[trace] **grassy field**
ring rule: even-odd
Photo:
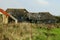
[[[60,40],[60,23],[52,24],[40,24],[30,23],[24,22],[16,24],[12,23],[6,24],[2,24],[2,19],[0,17],[0,40]]]

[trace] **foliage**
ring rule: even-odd
[[[32,40],[60,40],[60,23],[56,23],[56,24],[49,24],[49,26],[48,26],[48,24],[35,24],[35,23],[27,23],[27,22],[22,22],[22,23],[14,24],[14,23],[10,23],[10,24],[2,24],[2,23],[0,23],[0,34],[2,34],[2,36],[3,38],[0,38],[5,40],[6,38],[10,40],[30,40],[31,38]],[[48,28],[49,28],[49,31]],[[51,26],[49,27],[49,26]],[[5,36],[4,36],[5,35]]]

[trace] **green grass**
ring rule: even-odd
[[[14,23],[6,24],[7,25],[0,23],[0,34],[3,36],[0,36],[2,40],[3,39],[5,39],[6,38],[12,40],[31,40],[29,39],[36,40],[60,40],[60,23],[58,23],[54,24],[56,25],[52,24],[51,29],[48,30],[47,28],[49,28],[47,24],[40,24],[30,23],[22,22],[24,23],[19,23],[15,25]],[[1,22],[2,22],[2,18],[0,21]],[[5,34],[5,37],[4,36]],[[4,38],[2,38],[2,37],[3,37]]]
[[[39,26],[35,24],[31,24],[31,23],[21,23],[17,25],[14,25],[14,24],[8,24],[8,25],[0,25],[0,28],[3,31],[3,35],[5,35],[7,37],[13,39],[13,40],[20,40],[21,38],[22,40],[30,40],[30,37],[32,40],[60,40],[60,28],[56,28],[56,27],[52,28],[50,30],[47,29],[47,25],[46,24],[44,25],[43,23],[42,26],[41,25]],[[32,36],[29,36],[29,35],[32,35]],[[26,37],[26,36],[28,36]],[[44,27],[43,26],[44,26]],[[31,38],[32,37],[32,38]]]

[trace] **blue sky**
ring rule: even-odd
[[[47,11],[51,13],[53,15],[60,15],[60,0],[0,0],[0,8],[4,9],[5,10],[8,8],[25,8],[26,9],[30,12],[47,12]]]

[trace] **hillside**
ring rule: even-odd
[[[52,24],[43,24],[45,23],[41,24],[30,23],[24,22],[16,24],[12,23],[6,24],[2,24],[2,18],[0,16],[0,40],[60,40],[60,23]]]

